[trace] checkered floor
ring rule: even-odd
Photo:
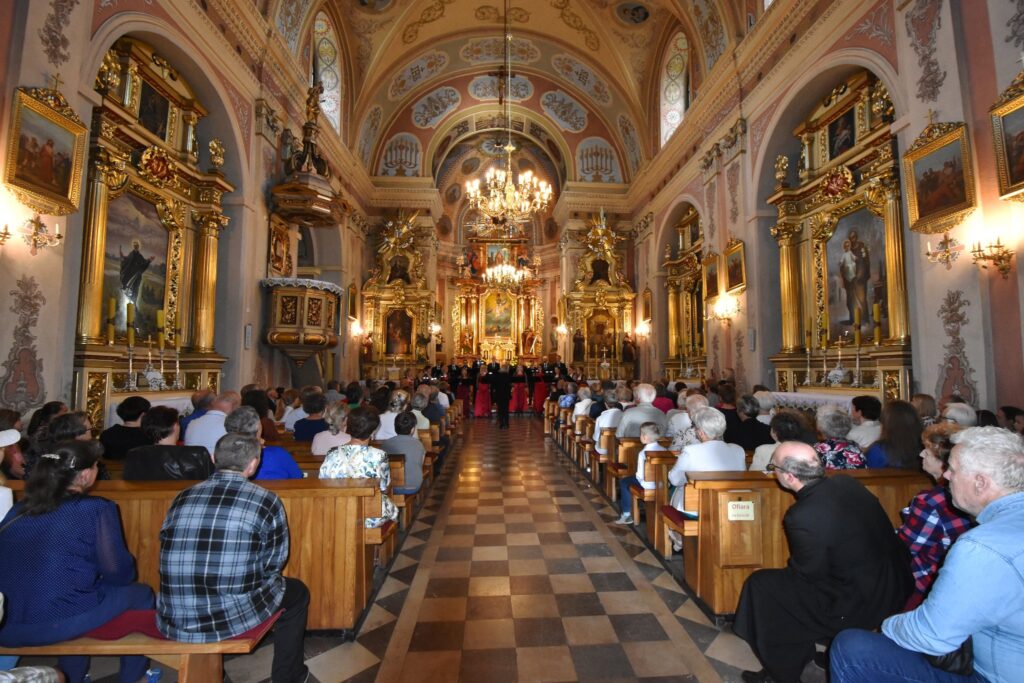
[[[632,529],[612,524],[617,512],[544,438],[540,419],[514,416],[510,430],[498,430],[494,421],[472,419],[404,542],[354,641],[342,642],[340,638],[313,636],[306,639],[306,663],[319,683],[390,681],[635,681],[738,681],[741,668],[760,668],[746,645],[728,631],[714,627]],[[227,660],[224,668],[231,683],[268,681],[273,645],[268,643],[250,655]]]

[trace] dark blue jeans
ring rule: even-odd
[[[632,508],[632,495],[630,491],[630,485],[635,484],[639,485],[639,479],[635,476],[630,476],[620,480],[619,490],[620,496],[620,512],[623,514],[631,514]]]
[[[9,627],[5,629],[6,645],[10,647],[52,644],[77,637],[106,623],[127,610],[154,609],[154,598],[152,590],[143,584],[130,584],[125,586],[104,586],[105,598],[94,610],[63,620],[23,626],[15,630]],[[69,683],[81,683],[88,672],[90,658],[86,656],[60,656],[56,667],[63,671]],[[119,680],[123,683],[135,683],[145,674],[149,660],[142,656],[121,656]]]
[[[857,629],[849,629],[842,632],[834,639],[830,649],[830,679],[832,683],[984,683],[985,679],[977,674],[964,676],[948,673],[931,665],[923,654],[903,648],[883,634]]]

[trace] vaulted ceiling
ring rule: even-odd
[[[582,146],[612,149],[621,168],[615,180],[625,183],[657,149],[657,77],[667,42],[681,29],[690,44],[690,84],[699,85],[705,75],[743,34],[750,19],[758,15],[764,0],[512,0],[508,15],[513,37],[513,71],[519,78],[512,88],[513,120],[521,120],[519,129],[541,146],[547,138],[569,156],[570,180],[589,179],[571,170]],[[379,175],[388,143],[399,135],[419,145],[423,157],[417,175],[430,175],[454,144],[493,126],[480,120],[498,113],[493,75],[502,61],[503,0],[281,0],[271,11],[278,31],[295,54],[308,64],[310,28],[315,14],[325,10],[338,28],[347,67],[343,77],[346,127],[342,135],[374,175]],[[470,121],[453,128],[454,120]]]

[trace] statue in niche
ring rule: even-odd
[[[610,284],[609,273],[609,265],[607,261],[603,259],[595,259],[592,264],[593,273],[590,284],[593,284],[601,280],[602,280]]]
[[[389,284],[397,280],[403,281],[407,284],[411,284],[411,277],[409,271],[409,263],[408,258],[403,255],[396,255],[391,259],[389,276],[387,283]]]
[[[472,354],[474,350],[474,342],[472,329],[464,328],[461,333],[460,338],[460,353],[465,354]]]
[[[577,329],[573,337],[573,362],[580,363],[585,361],[585,339],[582,330]]]
[[[623,338],[621,352],[622,361],[627,363],[631,362],[635,362],[636,354],[636,346],[629,333],[626,333]]]

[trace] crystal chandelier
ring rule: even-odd
[[[525,278],[526,274],[525,270],[508,264],[492,265],[486,269],[484,273],[484,280],[493,287],[497,288],[513,290],[517,288]]]
[[[511,109],[511,35],[509,29],[509,2],[505,0],[504,31],[504,65],[498,76],[499,104],[505,106],[504,116],[507,132],[504,169],[488,169],[482,185],[480,179],[466,181],[466,195],[469,206],[484,215],[492,224],[512,228],[516,225],[528,221],[534,215],[547,207],[552,197],[552,189],[549,183],[534,176],[531,171],[526,171],[515,178],[512,163],[512,152],[516,150],[512,140]]]

